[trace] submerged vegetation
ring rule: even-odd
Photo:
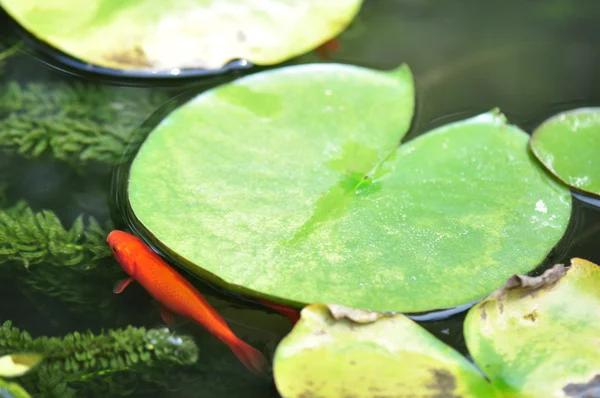
[[[35,397],[78,397],[75,389],[86,392],[87,396],[131,392],[131,385],[141,380],[159,384],[165,382],[165,367],[194,364],[197,358],[197,347],[190,337],[177,335],[167,329],[150,329],[129,327],[97,334],[73,332],[62,338],[32,337],[26,332],[13,327],[11,321],[5,321],[0,330],[0,355],[18,352],[33,352],[42,354],[45,358],[40,368],[18,380]],[[104,240],[110,225],[103,229],[94,218],[89,217],[85,226],[83,217],[78,217],[70,228],[64,228],[55,213],[47,210],[35,212],[23,201],[0,212],[0,260],[3,275],[16,277],[17,281],[43,294],[57,298],[68,305],[69,310],[79,314],[92,313],[103,319],[115,312],[109,286],[121,275]],[[19,390],[15,383],[4,386],[7,391]]]
[[[19,380],[33,396],[54,397],[66,397],[77,396],[69,384],[76,383],[82,384],[84,388],[87,379],[94,384],[95,394],[99,395],[101,391],[112,394],[111,389],[122,388],[114,379],[116,372],[134,373],[151,371],[159,366],[164,371],[164,366],[181,365],[189,365],[196,362],[198,355],[197,347],[190,337],[177,335],[167,329],[150,329],[129,327],[125,329],[112,330],[96,335],[89,332],[85,333],[74,332],[62,338],[39,337],[34,339],[26,332],[13,327],[9,320],[0,327],[0,355],[17,352],[34,352],[43,355],[44,360],[37,370]],[[99,382],[106,386],[98,391]]]
[[[63,266],[88,270],[95,267],[98,260],[112,255],[105,243],[105,237],[110,229],[110,225],[103,229],[93,217],[88,218],[88,225],[84,226],[83,216],[78,217],[69,230],[65,229],[57,216],[52,211],[44,210],[35,213],[23,200],[12,207],[5,210],[0,210],[0,264],[8,262],[17,262],[27,269],[38,264],[44,263],[48,265]]]
[[[64,227],[54,212],[46,210],[35,212],[23,200],[12,207],[4,210],[0,210],[0,265],[4,264],[3,271],[9,274],[16,273],[24,283],[45,294],[55,297],[67,303],[80,304],[72,308],[78,312],[106,306],[97,300],[101,296],[90,280],[105,281],[107,287],[120,276],[119,269],[114,266],[110,251],[105,242],[106,236],[112,227],[109,222],[104,229],[93,217],[89,217],[85,226],[83,216],[79,216],[68,230]]]
[[[119,88],[82,84],[70,84],[61,82],[33,83],[22,84],[14,81],[1,83],[0,92],[0,146],[5,153],[16,153],[27,158],[36,158],[48,152],[56,159],[80,167],[95,162],[112,165],[123,155],[126,145],[131,139],[132,131],[139,133],[140,138],[144,136],[140,124],[154,111],[167,100],[164,93],[133,88]]]
[[[45,311],[44,297],[51,297],[65,304],[66,311],[83,318],[108,319],[114,314],[111,286],[122,273],[113,258],[105,240],[113,225],[104,214],[104,221],[81,213],[68,227],[53,210],[36,208],[23,199],[14,201],[10,162],[16,156],[32,161],[42,158],[69,164],[80,173],[93,164],[103,166],[105,171],[121,160],[127,144],[138,134],[143,137],[144,131],[140,124],[167,99],[164,92],[99,86],[87,83],[70,84],[65,82],[23,83],[5,78],[0,87],[0,234],[0,267],[3,286],[15,283],[27,298],[31,290],[34,307],[31,311]],[[139,383],[166,385],[169,377],[168,369],[197,362],[198,349],[191,337],[177,334],[165,328],[155,329],[128,327],[98,332],[73,332],[61,337],[32,337],[28,332],[15,327],[9,319],[0,319],[0,356],[24,352],[43,354],[42,363],[23,376],[13,379],[0,377],[0,397],[18,397],[65,398],[81,396],[129,395]],[[0,47],[0,70],[6,72],[5,62],[17,53],[20,44]],[[108,182],[105,177],[99,184]]]

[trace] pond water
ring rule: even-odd
[[[406,61],[415,75],[418,108],[408,140],[435,127],[499,107],[511,122],[529,132],[546,118],[564,109],[600,105],[600,35],[596,34],[600,7],[596,2],[567,0],[483,2],[476,1],[367,0],[354,24],[340,36],[343,49],[332,56],[332,60],[386,70]],[[109,160],[144,126],[152,125],[161,114],[191,95],[236,77],[231,74],[209,78],[144,81],[107,77],[66,66],[25,46],[19,54],[5,60],[0,77],[0,155],[0,205],[6,209],[22,199],[35,211],[49,209],[56,213],[64,226],[70,226],[79,215],[92,216],[103,224],[111,219],[115,227],[128,227],[115,205],[116,198],[111,187],[114,163]],[[59,336],[69,332],[134,326],[163,327],[156,305],[140,286],[133,285],[119,296],[112,295],[112,277],[123,277],[119,266],[109,258],[99,266],[115,268],[101,278],[85,276],[83,271],[77,273],[77,297],[65,299],[72,273],[63,273],[66,268],[41,262],[25,273],[21,264],[6,262],[0,253],[0,321],[12,320],[15,326],[29,331],[33,335]],[[158,397],[278,397],[272,381],[251,376],[227,348],[198,326],[178,320],[173,328],[179,333],[193,336],[199,348],[198,366],[169,368],[157,377],[132,376],[121,390],[99,395],[114,396],[131,391],[133,396]],[[201,281],[194,282],[240,337],[271,355],[279,341],[292,327],[284,317]],[[578,256],[600,264],[600,200],[576,193],[572,220],[566,235],[540,268]],[[52,132],[49,147],[39,156],[32,156],[30,147],[21,155],[15,145],[9,145],[6,120],[18,114],[29,122],[19,125],[24,134]],[[421,322],[423,326],[444,341],[467,355],[462,332],[464,312],[446,319]],[[74,142],[72,152],[53,154],[51,148],[59,148],[79,119],[93,132]],[[95,145],[98,130],[112,136],[112,144],[84,160],[76,154]],[[5,13],[0,15],[1,41],[10,43],[14,27]],[[314,52],[286,63],[322,62]],[[45,279],[56,278],[46,286],[34,277],[41,268]],[[64,94],[66,87],[76,87],[70,94]]]

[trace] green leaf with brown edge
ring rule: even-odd
[[[573,258],[569,269],[559,264],[538,277],[514,276],[508,280],[507,284],[470,310],[465,321],[465,337],[468,348],[475,361],[503,396],[528,398],[557,397],[595,397],[600,386],[600,352],[598,332],[600,328],[600,267],[586,260]]]
[[[581,108],[560,113],[548,119],[537,128],[533,133],[530,145],[537,158],[556,176],[567,184],[580,190],[600,195],[600,108]]]
[[[186,68],[218,69],[234,59],[244,59],[259,65],[276,64],[307,52],[340,34],[351,22],[361,7],[362,0],[306,0],[300,1],[278,0],[173,0],[166,2],[162,0],[140,0],[136,1],[106,0],[0,0],[0,5],[29,32],[58,49],[86,63],[116,69],[146,71],[167,71]]]
[[[472,397],[483,398],[496,396],[494,391],[478,370],[463,356],[431,335],[416,323],[401,314],[390,316],[348,308],[337,305],[312,304],[302,310],[301,319],[277,347],[274,360],[274,375],[277,388],[284,398],[295,397],[376,397]]]

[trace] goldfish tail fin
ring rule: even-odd
[[[239,339],[237,339],[229,344],[228,344],[231,349],[238,358],[244,365],[247,368],[254,374],[265,374],[267,371],[268,362],[264,355],[259,351],[243,341]]]

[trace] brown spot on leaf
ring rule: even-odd
[[[600,374],[593,377],[589,382],[585,383],[571,383],[565,386],[563,390],[568,397],[583,398],[600,398]]]
[[[455,376],[447,370],[443,369],[432,369],[434,381],[426,386],[428,388],[434,393],[430,398],[461,398],[461,396],[453,394],[457,387]]]
[[[523,318],[532,322],[535,322],[537,319],[538,315],[536,309],[529,314],[524,316]]]
[[[108,60],[116,63],[125,65],[133,67],[152,67],[152,64],[148,60],[145,53],[141,47],[135,46],[134,48],[127,50],[122,50],[112,53],[105,55],[104,58]]]
[[[504,305],[502,301],[500,301],[499,304],[499,311],[502,315],[504,309]]]
[[[485,307],[483,307],[481,313],[481,320],[485,321],[487,319],[487,315]]]
[[[26,353],[24,354],[12,354],[10,357],[12,361],[15,365],[23,365],[29,367],[31,367],[37,364],[42,358],[42,356],[38,354],[30,354]]]

